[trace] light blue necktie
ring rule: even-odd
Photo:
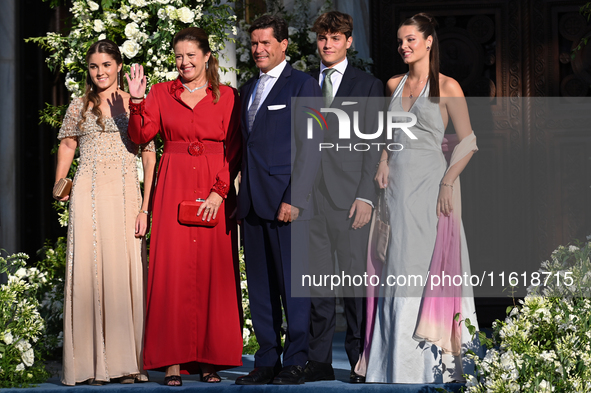
[[[259,81],[254,99],[248,111],[248,121],[249,129],[248,127],[249,132],[251,131],[258,108],[261,100],[265,85],[268,80],[270,76],[266,74],[260,75]]]

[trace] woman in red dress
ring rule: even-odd
[[[132,98],[130,105],[129,135],[135,143],[147,143],[159,133],[164,141],[164,152],[161,158],[153,201],[153,217],[149,264],[144,359],[144,369],[166,369],[165,385],[182,386],[181,373],[200,373],[203,382],[220,382],[217,370],[241,365],[242,343],[238,262],[235,221],[230,217],[235,205],[235,193],[232,186],[241,158],[241,136],[239,130],[240,108],[237,90],[219,83],[218,62],[211,54],[207,33],[199,28],[191,27],[176,33],[173,45],[179,77],[175,80],[154,85],[145,100],[146,80],[141,65],[133,65],[127,77]],[[194,201],[198,199],[204,200],[197,214],[199,219],[206,220],[217,218],[219,222],[216,226],[184,225],[178,222],[179,204],[183,201]]]

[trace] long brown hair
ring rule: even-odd
[[[433,16],[423,13],[419,13],[405,20],[399,27],[412,25],[416,27],[419,32],[422,33],[424,39],[427,39],[428,36],[432,36],[433,41],[430,48],[429,53],[430,66],[429,67],[429,78],[430,90],[429,97],[433,98],[440,97],[439,80],[439,69],[440,65],[438,40],[436,32],[437,22]]]
[[[173,49],[179,41],[191,41],[195,42],[198,48],[205,54],[212,52],[209,45],[209,38],[207,33],[203,29],[195,27],[190,27],[177,32],[173,40]],[[219,73],[218,74],[219,68],[218,60],[211,53],[207,62],[206,77],[211,85],[214,98],[214,103],[218,102],[220,97],[219,84],[220,84]]]
[[[91,102],[93,103],[92,112],[97,118],[97,122],[104,131],[104,125],[102,117],[102,112],[99,107],[101,103],[101,100],[97,92],[97,87],[92,80],[88,71],[87,72],[85,87],[85,93],[83,97],[83,107],[80,121],[77,125],[81,125],[86,119],[86,113]],[[96,42],[89,47],[85,59],[88,66],[90,56],[96,53],[104,53],[109,55],[116,62],[118,66],[122,64],[122,57],[118,46],[112,41],[107,39],[103,39]],[[122,66],[118,76],[118,83],[123,80],[123,68]]]

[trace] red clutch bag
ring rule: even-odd
[[[202,212],[201,216],[197,217],[197,213],[201,204],[206,200],[200,199],[194,201],[192,200],[188,200],[182,201],[179,205],[178,220],[181,224],[198,226],[213,227],[218,224],[219,214],[220,213],[218,210],[218,215],[214,218],[210,218],[210,221],[202,220],[202,218],[205,213],[205,211]]]

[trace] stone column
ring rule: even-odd
[[[17,252],[19,227],[17,220],[17,157],[18,148],[16,115],[17,111],[16,82],[17,73],[16,62],[17,0],[3,0],[0,15],[0,248],[5,249],[9,254]]]

